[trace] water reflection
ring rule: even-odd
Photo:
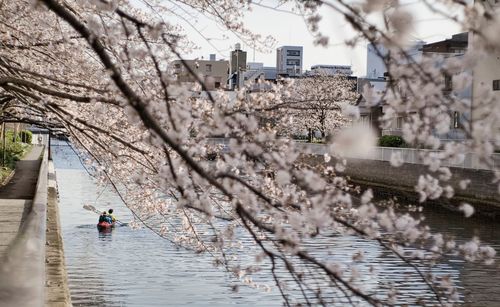
[[[133,230],[127,227],[118,227],[108,233],[98,232],[96,226],[98,215],[83,209],[83,204],[88,203],[101,210],[113,207],[118,218],[123,221],[131,221],[131,216],[110,189],[103,190],[97,187],[85,171],[79,166],[80,162],[71,150],[57,145],[53,150],[60,193],[60,207],[66,262],[72,298],[74,306],[282,306],[282,301],[277,290],[267,293],[246,287],[240,287],[238,292],[232,291],[239,285],[232,277],[212,265],[213,259],[207,255],[196,255],[175,247],[146,230]],[[372,293],[385,293],[394,285],[405,293],[406,299],[413,301],[417,298],[432,299],[432,295],[420,278],[399,259],[373,242],[360,239],[356,237],[343,236],[325,238],[314,244],[314,256],[327,257],[358,269],[361,278],[359,283]],[[462,295],[461,299],[471,306],[496,306],[500,299],[499,256],[494,266],[486,266],[479,264],[467,264],[458,259],[451,259],[432,268],[433,272],[449,274],[457,283]],[[434,230],[453,237],[459,242],[470,240],[474,234],[500,251],[500,230],[493,221],[477,219],[465,219],[460,215],[429,208],[425,210],[426,224]],[[351,255],[358,250],[364,250],[364,262],[353,263]],[[255,277],[256,281],[272,283],[267,276],[262,274]],[[338,307],[349,303],[347,299],[337,296]]]
[[[105,229],[96,231],[98,232],[98,237],[103,240],[107,240],[107,241],[111,240],[111,236],[113,231],[113,228],[107,228]]]

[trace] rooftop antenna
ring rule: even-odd
[[[255,50],[256,48],[255,39],[254,37],[252,41],[253,45],[253,61],[255,64]]]

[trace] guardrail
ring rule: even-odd
[[[44,306],[45,302],[45,253],[46,211],[48,191],[47,187],[48,175],[48,149],[45,145],[37,183],[35,196],[33,200],[32,207],[13,242],[9,248],[0,269],[0,305],[9,307],[30,306]]]
[[[444,155],[444,151],[440,150],[419,149],[409,148],[375,147],[369,151],[358,155],[352,154],[345,155],[346,158],[385,161],[390,161],[393,153],[399,153],[404,163],[417,164],[423,164],[424,157],[435,155],[438,157]],[[456,167],[461,168],[490,170],[491,168],[480,161],[479,156],[471,151],[467,153],[463,153],[463,158],[458,161],[454,161],[446,158],[442,159],[441,166]],[[294,143],[301,152],[317,155],[323,155],[329,152],[328,145],[313,143],[308,143],[297,141]],[[224,146],[224,150],[229,150],[229,138],[212,138],[208,140],[208,144],[219,144]],[[496,153],[491,155],[492,163],[495,168],[500,168],[500,154]]]
[[[351,154],[344,156],[347,158],[356,158],[369,160],[390,161],[393,154],[399,153],[404,163],[417,164],[423,164],[424,158],[433,155],[437,157],[444,156],[444,151],[440,150],[417,149],[411,148],[376,147],[374,147],[368,152],[357,155]],[[490,170],[491,167],[481,162],[479,156],[471,151],[467,153],[463,153],[463,158],[458,161],[445,158],[441,159],[442,163],[440,164],[443,166],[463,168],[474,169],[479,169]],[[328,145],[322,144],[315,144],[298,142],[297,147],[304,151],[312,154],[321,155],[328,153]],[[495,153],[491,155],[492,165],[496,168],[500,167],[500,154]]]

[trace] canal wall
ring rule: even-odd
[[[439,175],[428,171],[428,167],[422,164],[422,158],[428,154],[444,155],[443,151],[420,149],[375,147],[361,157],[357,155],[352,155],[347,158],[348,163],[344,173],[349,179],[351,183],[367,188],[371,188],[380,196],[385,198],[396,197],[401,201],[415,204],[419,204],[419,196],[415,189],[421,174],[430,174],[437,178]],[[442,185],[450,185],[454,188],[455,194],[453,198],[449,199],[442,197],[436,200],[427,200],[423,205],[441,207],[456,211],[461,204],[465,202],[474,206],[476,214],[500,220],[500,197],[498,185],[493,183],[495,174],[487,168],[492,166],[483,165],[477,154],[469,152],[464,154],[464,161],[443,160],[442,165],[448,167],[452,173],[451,179],[446,182],[441,182]],[[302,153],[301,162],[311,165],[326,165],[335,166],[336,162],[332,159],[329,163],[325,163],[323,155],[329,153],[329,145],[298,142],[294,142],[297,148]],[[230,138],[211,138],[209,143],[222,145],[222,151],[229,150]],[[399,167],[392,167],[389,162],[393,153],[398,153],[405,163]],[[491,155],[493,166],[500,167],[500,153]],[[470,179],[470,183],[464,191],[460,187],[460,181],[464,179]]]
[[[428,171],[426,166],[418,164],[404,164],[399,167],[392,167],[389,162],[376,160],[354,159],[347,159],[347,166],[344,173],[348,178],[351,183],[374,190],[376,194],[385,198],[390,197],[394,197],[403,202],[410,202],[415,204],[419,202],[419,196],[415,189],[420,175],[428,173],[437,177],[439,175]],[[449,199],[442,197],[436,200],[429,200],[423,203],[424,206],[440,206],[455,211],[457,210],[461,203],[465,202],[469,203],[475,207],[476,214],[496,219],[500,219],[500,194],[498,194],[498,186],[493,183],[494,176],[493,172],[485,170],[450,167],[452,175],[451,179],[445,183],[451,185],[455,189],[455,194],[453,198]],[[303,158],[309,163],[315,165],[325,164],[323,156],[313,155],[308,155]],[[464,179],[472,180],[466,189],[462,191],[459,182]],[[329,164],[333,166],[336,162],[332,161]]]
[[[45,306],[50,307],[67,307],[72,306],[66,271],[63,243],[58,205],[58,194],[55,170],[53,162],[49,160],[48,171],[48,192],[47,213],[46,250],[45,260],[46,266],[46,285]]]

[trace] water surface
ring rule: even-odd
[[[98,187],[81,165],[79,160],[68,146],[52,146],[60,197],[60,212],[68,276],[73,305],[79,306],[282,306],[282,300],[276,288],[269,293],[247,287],[238,287],[239,291],[233,291],[238,282],[228,274],[212,265],[212,258],[207,255],[197,255],[174,246],[145,229],[135,230],[120,226],[109,234],[98,233],[96,227],[97,215],[83,209],[83,204],[91,204],[102,210],[114,208],[117,217],[123,221],[131,220],[130,214],[109,187]],[[315,246],[315,254],[348,264],[352,262],[350,255],[355,251],[361,249],[365,251],[365,266],[360,266],[361,280],[364,286],[374,293],[385,293],[392,284],[404,292],[410,302],[416,297],[433,298],[431,294],[416,274],[398,259],[372,242],[353,237],[326,238]],[[434,272],[450,274],[460,290],[464,305],[475,306],[500,306],[500,258],[493,267],[477,264],[468,264],[458,259],[451,259],[433,267]],[[500,230],[492,220],[468,219],[446,211],[426,208],[426,223],[434,230],[454,236],[459,242],[471,239],[472,235],[479,235],[482,240],[491,244],[496,250],[500,250]],[[373,265],[375,274],[368,274],[368,265]],[[340,298],[338,306],[342,306],[347,302]],[[272,285],[270,279],[263,278]]]

